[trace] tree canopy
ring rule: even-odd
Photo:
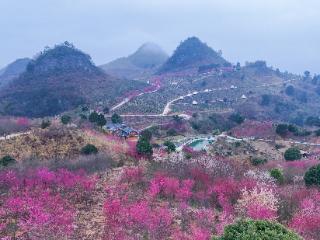
[[[260,240],[303,240],[297,234],[289,230],[279,223],[261,220],[256,221],[252,220],[242,220],[230,225],[225,228],[224,233],[220,238],[213,238],[213,240],[255,240],[253,239]]]

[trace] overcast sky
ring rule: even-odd
[[[320,0],[315,0],[0,0],[0,68],[17,58],[33,56],[45,47],[68,40],[84,51],[90,54],[96,64],[103,64],[115,58],[128,55],[144,42],[151,41],[160,45],[170,54],[181,41],[189,36],[197,36],[213,48],[217,50],[221,49],[225,58],[233,63],[264,59],[272,66],[298,73],[308,69],[313,73],[320,73]]]

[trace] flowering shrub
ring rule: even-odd
[[[156,196],[160,195],[163,197],[168,197],[175,198],[179,200],[183,200],[185,201],[191,198],[192,194],[192,190],[194,183],[194,181],[190,179],[180,181],[177,179],[173,177],[169,177],[161,174],[157,174],[154,179],[153,178],[150,182],[149,193],[151,197],[158,197]]]
[[[245,172],[244,176],[246,176],[246,177],[256,181],[258,183],[270,185],[274,185],[275,183],[275,179],[272,177],[271,176],[269,172],[260,170],[250,170],[246,172]]]
[[[171,239],[198,239],[209,240],[213,229],[214,219],[215,213],[210,209],[205,208],[197,209],[192,209],[188,202],[194,197],[195,189],[195,183],[201,180],[195,179],[179,179],[157,171],[149,181],[140,168],[127,168],[124,173],[119,182],[114,185],[107,187],[108,196],[105,202],[104,208],[106,217],[105,232],[105,239]],[[145,189],[141,187],[136,191],[136,186],[141,184],[149,186]],[[174,220],[177,220],[182,224],[176,225]]]
[[[274,192],[274,190],[265,186],[257,186],[250,191],[246,189],[242,189],[241,197],[238,201],[236,207],[239,214],[244,217],[248,217],[254,219],[262,219],[273,220],[277,218],[278,203],[279,201],[277,197]]]
[[[140,182],[143,180],[143,176],[144,172],[142,168],[140,167],[132,167],[130,168],[125,168],[124,171],[122,178],[123,182],[124,181],[135,183]]]
[[[15,237],[18,231],[32,239],[41,239],[53,237],[58,238],[63,238],[72,234],[73,230],[73,223],[74,211],[70,205],[58,194],[54,194],[48,190],[40,189],[36,191],[25,191],[20,193],[16,192],[12,193],[11,196],[4,200],[4,204],[1,208],[0,215],[0,220],[2,224],[2,231],[6,232],[9,236]]]
[[[88,177],[83,171],[73,172],[62,169],[55,172],[44,168],[40,168],[24,172],[6,171],[0,172],[0,179],[1,199],[0,214],[1,232],[6,236],[10,236],[14,239],[17,233],[24,235],[29,239],[46,239],[50,238],[59,239],[72,235],[73,231],[73,224],[75,213],[74,207],[71,205],[77,202],[88,200],[95,185],[95,179]]]
[[[105,215],[106,219],[105,228],[105,239],[200,239],[209,240],[214,232],[222,233],[225,226],[233,222],[236,216],[234,206],[241,194],[241,189],[245,188],[251,190],[256,186],[256,182],[248,178],[242,178],[237,180],[231,177],[215,177],[209,173],[211,172],[199,167],[190,167],[184,174],[180,175],[176,172],[164,171],[157,171],[148,176],[140,167],[126,168],[119,182],[115,183],[107,188],[107,192],[108,196],[105,202]],[[160,215],[162,219],[157,219]]]
[[[299,209],[294,215],[290,224],[291,227],[298,232],[306,239],[310,240],[314,239],[318,239],[320,235],[320,192],[316,190],[310,196],[302,200],[300,204]]]
[[[152,239],[167,239],[168,235],[170,235],[170,229],[173,219],[170,211],[166,205],[155,205],[150,201],[141,199],[131,202],[126,194],[120,197],[118,193],[114,193],[114,189],[110,188],[107,190],[111,195],[107,199],[104,206],[105,215],[106,215],[105,235],[105,239],[111,240],[114,239],[136,239],[140,236],[141,239],[145,238]],[[120,187],[121,191],[126,189],[126,187]]]
[[[136,150],[136,146],[137,142],[136,141],[132,141],[128,140],[127,142],[128,148],[126,152],[126,154],[130,157],[137,159],[138,159],[139,155]]]
[[[16,120],[17,125],[21,126],[25,126],[25,127],[30,125],[29,120],[30,119],[23,117],[21,117]]]

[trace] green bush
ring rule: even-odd
[[[81,149],[81,153],[87,155],[93,154],[97,154],[98,153],[98,149],[92,144],[88,144]]]
[[[96,124],[101,127],[105,125],[106,125],[107,122],[103,114],[99,114],[96,120]]]
[[[229,117],[229,121],[230,120],[237,123],[238,124],[240,124],[244,122],[245,118],[241,115],[239,113],[235,113],[233,114]]]
[[[288,125],[288,131],[292,133],[296,133],[300,130],[297,128],[298,127],[292,124]]]
[[[213,240],[302,240],[302,238],[282,225],[276,222],[272,222],[263,220],[256,220],[258,221],[250,220],[242,220],[226,227],[222,236],[217,238],[214,237]]]
[[[51,124],[52,123],[48,120],[43,120],[41,123],[41,128],[44,129],[48,128]]]
[[[271,96],[270,95],[264,94],[263,96],[262,94],[261,103],[259,103],[263,106],[269,106],[271,101]]]
[[[108,114],[110,110],[109,107],[105,107],[103,110],[104,114]]]
[[[117,124],[117,123],[121,124],[123,122],[121,116],[115,113],[115,114],[112,115],[111,119],[112,123]]]
[[[6,167],[8,166],[16,163],[16,160],[10,156],[8,155],[5,156],[0,159],[0,166]]]
[[[304,177],[305,184],[308,186],[320,186],[320,164],[315,166],[314,166],[307,170]]]
[[[95,123],[99,126],[101,127],[105,125],[107,122],[103,114],[98,114],[98,113],[94,111],[95,112],[92,112],[89,116],[89,121],[93,123]]]
[[[236,141],[234,144],[235,147],[237,148],[241,146],[241,142],[240,141]]]
[[[85,112],[89,111],[89,107],[87,106],[82,106],[81,110],[83,111],[81,112]]]
[[[71,121],[71,117],[68,115],[63,115],[61,118],[61,122],[66,125],[67,123],[68,125]]]
[[[277,180],[278,183],[282,184],[284,181],[284,176],[282,170],[281,170],[277,168],[273,168],[275,169],[271,169],[270,172],[271,177],[272,177]]]
[[[194,130],[198,131],[200,128],[201,127],[199,123],[195,121],[193,121],[191,122],[191,126]]]
[[[312,132],[308,131],[304,129],[300,130],[299,130],[293,134],[296,136],[302,136],[300,137],[310,136]]]
[[[98,113],[94,111],[95,112],[90,113],[89,117],[89,121],[93,123],[95,123],[97,120],[99,116],[99,114]]]
[[[291,85],[287,87],[286,86],[285,93],[289,96],[293,96],[295,92],[295,88]]]
[[[172,128],[167,131],[167,136],[176,136],[177,135],[177,131],[174,129]]]
[[[170,141],[165,141],[164,144],[165,147],[166,145],[167,151],[168,153],[173,152],[174,152],[176,151],[176,147],[174,143]]]
[[[252,165],[256,166],[261,165],[267,163],[267,159],[261,158],[251,158],[250,161]]]
[[[87,116],[84,114],[79,114],[80,118],[83,120],[87,120]]]
[[[285,146],[281,144],[275,144],[275,149],[278,150],[284,148]]]
[[[183,122],[183,118],[177,115],[174,115],[173,118],[174,122],[178,123],[182,123]]]
[[[294,147],[292,148],[290,148],[285,151],[284,156],[285,160],[290,161],[298,160],[302,158],[302,154],[301,154],[300,150]]]
[[[314,132],[316,136],[320,137],[318,136],[320,136],[320,129],[319,129]]]
[[[276,133],[281,136],[285,136],[288,132],[292,133],[295,136],[308,136],[312,133],[311,132],[304,129],[299,129],[296,125],[290,124],[289,125],[285,124],[279,124],[276,129]]]
[[[143,138],[148,141],[151,141],[152,137],[152,131],[148,129],[143,130],[140,134],[140,138]]]
[[[286,124],[278,124],[276,128],[276,132],[278,135],[283,136],[287,134],[288,130],[288,125]]]
[[[152,146],[151,146],[150,142],[143,138],[139,138],[139,139],[136,146],[137,153],[144,155],[151,156],[152,156],[153,152]]]

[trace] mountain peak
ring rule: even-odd
[[[165,51],[158,45],[155,43],[151,42],[147,42],[145,43],[138,48],[138,49],[134,54],[138,53],[139,52],[148,52],[161,53],[166,55]]]
[[[206,44],[202,42],[199,38],[195,37],[190,37],[180,43],[174,53],[167,61],[163,66],[159,72],[175,71],[189,67],[198,67],[204,64],[219,64],[221,65],[228,64],[228,62],[220,56],[220,54],[215,51]]]
[[[88,104],[100,101],[111,101],[123,88],[123,80],[112,78],[105,74],[97,67],[93,64],[89,55],[77,49],[72,45],[68,43],[57,45],[53,48],[46,48],[33,60],[28,65],[26,71],[16,78],[9,84],[0,90],[0,112],[10,115],[34,117],[52,116],[68,110],[73,109],[82,104]],[[9,101],[10,107],[7,106]]]
[[[37,55],[35,59],[30,62],[27,67],[27,73],[32,74],[51,74],[53,71],[58,73],[78,70],[82,71],[91,72],[98,72],[99,70],[93,63],[90,56],[78,49],[70,43],[66,42],[65,43],[56,45],[52,48],[47,47],[41,52]]]
[[[168,56],[164,50],[159,46],[157,44],[150,42],[146,42],[148,43],[144,43],[141,47],[139,47],[137,51],[128,57],[131,62],[138,67],[145,68],[152,68],[158,66],[162,64],[167,60]]]
[[[147,75],[152,75],[168,58],[167,54],[161,47],[156,44],[151,42],[147,42],[142,45],[132,54],[127,57],[122,57],[115,60],[107,64],[101,66],[102,69],[109,74],[114,76],[126,78],[138,78],[142,77],[143,78]]]
[[[198,37],[192,36],[193,37],[188,37],[187,39],[182,42],[182,43],[186,44],[192,42],[192,43],[201,44],[201,45],[206,43],[201,42],[201,41]]]

